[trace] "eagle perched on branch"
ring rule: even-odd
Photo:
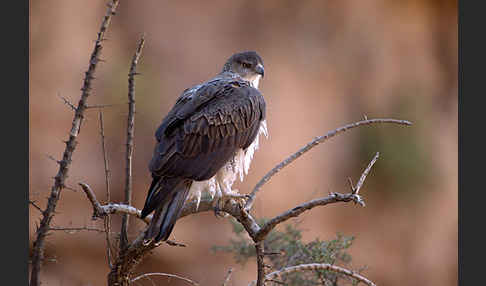
[[[258,89],[259,81],[264,75],[264,68],[262,58],[253,50],[232,55],[226,62],[221,72],[213,79],[185,90],[164,119],[155,134],[157,140],[153,156],[149,164],[153,179],[141,214],[142,218],[155,211],[145,235],[145,242],[153,241],[157,242],[167,240],[172,230],[186,200],[194,196],[199,204],[202,192],[209,192],[216,203],[223,204],[226,200],[242,196],[230,189],[237,177],[243,180],[243,175],[247,174],[254,152],[258,147],[260,133],[267,135],[264,98]]]

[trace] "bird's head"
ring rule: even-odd
[[[261,57],[254,51],[247,51],[245,52],[237,53],[233,55],[228,59],[223,68],[222,72],[232,72],[237,74],[244,79],[250,82],[254,88],[258,88],[259,81],[264,75],[264,70],[263,61]]]

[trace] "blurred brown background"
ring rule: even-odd
[[[122,201],[127,103],[127,75],[130,61],[141,33],[146,32],[146,44],[138,70],[142,75],[136,78],[136,101],[133,204],[142,207],[150,179],[147,167],[154,143],[154,131],[183,89],[214,76],[228,57],[236,51],[255,50],[264,58],[266,72],[261,88],[266,99],[270,138],[262,142],[244,183],[238,182],[236,188],[247,193],[269,169],[316,136],[343,125],[364,118],[394,117],[415,122],[410,128],[392,125],[377,125],[353,130],[337,137],[314,149],[272,179],[258,197],[255,207],[256,217],[270,217],[307,200],[325,195],[330,191],[348,191],[347,176],[356,180],[377,150],[382,154],[361,191],[368,205],[364,209],[352,204],[338,204],[316,209],[299,217],[305,240],[334,238],[337,232],[357,236],[350,252],[354,269],[366,266],[365,275],[379,285],[457,285],[457,175],[457,36],[457,2],[452,0],[406,1],[249,1],[148,1],[122,1],[109,29],[102,54],[104,61],[98,67],[89,104],[118,104],[104,110],[106,140],[112,177],[112,201]],[[30,198],[43,207],[58,166],[46,156],[60,157],[74,115],[58,95],[77,103],[83,78],[105,8],[105,1],[78,1],[46,0],[30,2],[30,153],[29,184]],[[137,268],[138,272],[168,272],[188,277],[204,285],[221,285],[229,267],[234,267],[231,285],[246,285],[256,277],[255,264],[237,265],[230,254],[211,252],[211,246],[227,244],[232,235],[229,219],[217,219],[211,212],[184,218],[178,222],[172,237],[189,246],[184,248],[159,247]],[[44,264],[42,275],[44,285],[105,285],[107,272],[104,235],[92,232],[69,233],[55,232],[47,240],[46,256],[57,261]],[[90,183],[101,201],[105,197],[103,161],[100,143],[98,113],[91,109],[82,127],[67,184],[76,189],[80,181]],[[83,193],[64,190],[52,225],[102,227],[102,221],[91,222],[92,208]],[[30,206],[30,240],[32,244],[39,213]],[[143,224],[131,219],[130,237],[136,237]],[[153,278],[157,285],[186,285],[176,280]],[[118,229],[119,219],[114,217],[114,225]]]

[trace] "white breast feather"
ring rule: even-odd
[[[261,133],[268,139],[268,133],[266,121],[264,119],[260,124],[259,130],[255,139],[246,150],[240,149],[235,153],[234,157],[230,160],[211,178],[205,181],[194,181],[191,186],[187,200],[197,200],[197,208],[198,208],[201,198],[203,192],[208,192],[213,199],[215,195],[219,196],[232,192],[231,188],[237,177],[239,175],[241,181],[243,181],[244,175],[248,174],[249,169],[254,153],[259,148],[259,138]]]

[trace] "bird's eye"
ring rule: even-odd
[[[249,63],[243,62],[242,64],[244,68],[251,68],[251,64]]]

